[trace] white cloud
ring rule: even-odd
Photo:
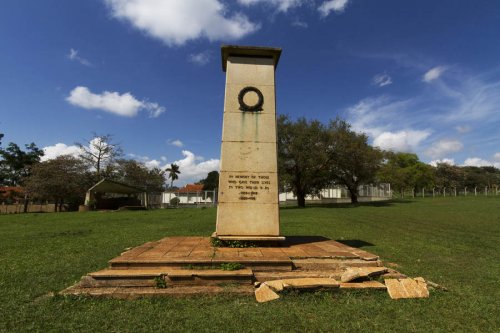
[[[380,96],[375,98],[366,98],[360,101],[346,110],[348,115],[349,121],[355,131],[365,133],[374,137],[379,135],[383,132],[389,131],[390,127],[392,127],[392,122],[396,122],[399,125],[404,124],[403,126],[410,127],[403,121],[410,121],[409,117],[400,117],[405,114],[405,111],[411,108],[413,101],[411,100],[393,100],[386,96]]]
[[[191,152],[183,149],[182,153],[185,158],[172,162],[178,165],[181,172],[179,176],[179,182],[184,184],[189,182],[193,182],[205,178],[209,171],[219,171],[219,165],[220,163],[218,159],[212,159],[205,161],[203,157],[197,156]]]
[[[500,152],[496,152],[498,153],[495,153],[493,157],[496,162],[500,162]]]
[[[203,51],[203,52],[192,54],[189,55],[188,60],[193,63],[201,66],[206,65],[211,59],[211,52],[209,51]]]
[[[437,79],[443,74],[446,69],[444,66],[437,66],[427,71],[424,75],[422,80],[428,83]]]
[[[318,10],[323,18],[329,15],[332,11],[338,14],[344,12],[345,9],[349,2],[349,0],[331,0],[323,2],[318,8]]]
[[[184,145],[184,143],[180,140],[179,139],[173,140],[171,140],[171,139],[167,141],[168,144],[178,147],[183,147]]]
[[[477,157],[471,157],[473,158],[468,158],[465,160],[463,165],[466,166],[475,166],[479,167],[484,166],[492,166],[495,164],[491,162]]]
[[[79,62],[80,64],[91,67],[93,65],[86,59],[80,56],[78,51],[72,48],[71,48],[69,53],[67,56],[70,60]]]
[[[236,40],[256,31],[260,28],[259,24],[251,22],[245,15],[238,13],[231,16],[227,15],[227,7],[219,0],[105,0],[109,7],[114,17],[128,22],[133,26],[149,35],[162,41],[168,45],[182,45],[189,41],[204,37],[211,41],[220,40]]]
[[[378,74],[373,77],[372,82],[375,85],[379,87],[384,87],[384,86],[392,84],[392,79],[388,74],[382,73],[384,74]]]
[[[467,133],[471,131],[471,127],[467,125],[459,126],[461,125],[457,126],[456,125],[455,129],[458,133],[463,134]]]
[[[278,11],[285,12],[286,12],[291,8],[300,6],[306,1],[304,0],[237,0],[239,4],[248,6],[263,3],[277,7]]]
[[[45,155],[41,157],[41,161],[45,161],[57,158],[58,156],[69,155],[76,157],[79,155],[80,151],[79,147],[75,145],[73,145],[69,146],[63,143],[57,143],[57,144],[50,146],[45,147],[43,148],[44,154]]]
[[[373,142],[374,146],[380,147],[382,149],[405,152],[414,151],[422,141],[426,139],[431,133],[427,130],[404,130],[397,132],[384,132],[379,135],[375,138]]]
[[[131,94],[129,92],[121,94],[117,92],[112,92],[104,91],[103,93],[99,94],[92,93],[87,87],[79,86],[71,91],[69,96],[66,99],[70,104],[87,109],[96,109],[122,116],[129,117],[133,117],[137,115],[140,110],[145,110],[149,112],[149,116],[153,118],[157,117],[165,111],[165,108],[156,103],[138,100]]]
[[[442,139],[432,145],[426,152],[427,155],[433,158],[439,158],[446,155],[462,150],[463,146],[463,145],[459,140]]]
[[[438,163],[440,164],[445,163],[443,164],[455,165],[455,161],[454,159],[444,158],[443,159],[439,159],[429,162],[429,164],[435,167],[436,167]]]
[[[300,28],[308,28],[308,26],[307,22],[302,21],[298,19],[294,20],[291,24],[293,26]]]

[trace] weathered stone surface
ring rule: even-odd
[[[255,291],[255,295],[257,302],[261,303],[271,301],[279,298],[279,295],[272,290],[269,286],[264,283],[263,282]]]
[[[218,204],[216,230],[216,236],[245,236],[279,236],[279,214],[277,164],[276,116],[274,79],[275,63],[279,56],[280,50],[271,48],[233,47],[224,46],[222,50],[223,54],[223,66],[226,70],[226,87],[222,138]],[[263,104],[259,110],[250,110],[244,109],[257,105],[261,94]],[[262,56],[256,57],[256,52],[262,52]],[[253,52],[250,58],[248,52]]]
[[[340,288],[343,289],[386,289],[386,287],[383,283],[376,281],[364,281],[362,282],[356,282],[340,283]]]
[[[275,280],[271,281],[267,281],[263,283],[265,284],[275,291],[278,292],[283,290],[284,288],[283,281],[281,280]]]
[[[341,285],[334,279],[328,278],[298,278],[296,279],[289,279],[281,280],[283,284],[284,288],[316,288],[320,287],[331,288],[337,288]]]
[[[425,298],[429,297],[429,292],[428,292],[426,283],[420,280],[416,280],[408,278],[406,279],[386,279],[385,282],[389,295],[392,299],[413,298]]]
[[[347,282],[352,281],[359,278],[364,278],[371,277],[379,275],[386,273],[388,269],[384,267],[356,267],[352,268],[349,268],[342,274],[341,278],[341,282]]]

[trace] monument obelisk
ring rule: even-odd
[[[236,46],[222,46],[222,67],[226,74],[225,94],[218,197],[217,220],[215,236],[223,240],[283,240],[285,237],[280,236],[277,161],[277,140],[275,94],[275,71],[281,52],[280,48]]]

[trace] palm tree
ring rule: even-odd
[[[179,170],[179,166],[173,163],[172,163],[168,169],[167,167],[166,171],[169,173],[167,177],[171,179],[171,183],[170,188],[172,188],[174,180],[175,180],[179,179],[178,174],[182,173]]]

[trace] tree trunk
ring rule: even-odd
[[[58,199],[55,199],[54,204],[54,212],[57,212],[58,204]]]
[[[28,212],[28,207],[29,201],[28,196],[29,195],[25,194],[24,201],[24,207],[23,212],[26,213]]]
[[[356,204],[358,203],[358,198],[357,194],[353,191],[350,190],[351,203]]]
[[[63,204],[64,204],[64,200],[62,199],[60,199],[59,206],[59,212],[62,212]]]
[[[296,195],[297,195],[297,203],[299,207],[305,207],[305,195],[301,190],[300,192],[298,191]]]
[[[358,186],[355,184],[354,184],[351,186],[346,185],[347,188],[350,194],[351,203],[356,204],[358,203],[358,190],[357,192]]]

